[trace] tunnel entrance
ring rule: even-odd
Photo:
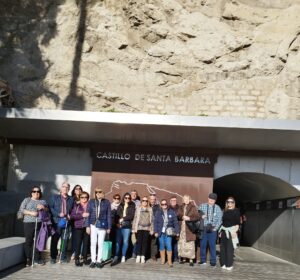
[[[279,178],[273,176],[260,173],[248,172],[242,172],[224,176],[214,180],[213,190],[218,194],[218,203],[223,209],[227,197],[232,196],[236,199],[237,207],[241,208],[241,213],[244,214],[246,219],[242,226],[241,239],[241,245],[250,246],[270,254],[295,263],[300,264],[300,257],[298,253],[300,249],[300,192],[295,187]]]

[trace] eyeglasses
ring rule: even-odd
[[[131,198],[127,196],[125,197],[123,198],[125,199],[131,199]]]
[[[84,199],[88,199],[88,197],[86,196],[82,196],[79,198]]]
[[[112,199],[119,200],[120,200],[120,197],[116,197]]]
[[[40,191],[38,190],[33,190],[32,193],[40,193]]]
[[[95,194],[102,194],[104,192],[102,191],[95,191]]]
[[[225,203],[230,204],[234,204],[236,202],[232,201],[228,201]]]
[[[142,200],[142,202],[148,202],[148,200]]]
[[[164,203],[161,203],[161,206],[166,206],[168,204]]]

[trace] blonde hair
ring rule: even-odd
[[[96,199],[97,198],[96,193],[97,192],[102,192],[102,198],[106,197],[105,196],[105,195],[104,191],[99,187],[96,187],[94,190],[94,198]]]
[[[182,199],[183,203],[184,203],[185,198],[189,199],[190,202],[191,200],[191,199],[190,195],[185,194],[186,195],[183,195]]]

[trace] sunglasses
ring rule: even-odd
[[[95,191],[95,194],[102,194],[104,192],[102,191]]]
[[[38,190],[33,190],[32,193],[40,193],[40,191]]]
[[[120,197],[116,197],[113,199],[117,200],[120,200]]]
[[[124,197],[124,199],[132,199],[129,197]]]
[[[88,199],[88,197],[86,196],[82,196],[79,198],[84,199]]]
[[[166,206],[168,204],[164,203],[161,203],[161,206]]]
[[[236,202],[232,201],[228,201],[225,203],[230,204],[234,204]]]
[[[148,200],[142,200],[142,202],[148,202]]]

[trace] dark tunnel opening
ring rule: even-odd
[[[300,199],[300,191],[287,182],[273,176],[259,173],[252,173],[242,172],[228,175],[215,179],[213,189],[218,195],[218,203],[223,209],[227,197],[232,196],[235,198],[237,207],[240,208],[242,214],[244,214],[246,219],[242,226],[241,239],[241,245],[246,246],[250,246],[270,254],[295,263],[300,264],[300,257],[298,253],[300,249],[300,211],[299,207]]]

